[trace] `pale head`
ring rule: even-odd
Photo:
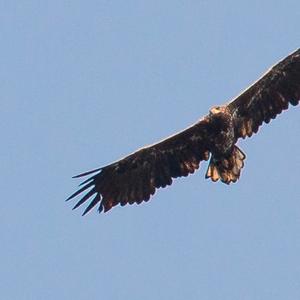
[[[213,115],[220,113],[226,112],[225,111],[226,107],[224,106],[215,106],[211,108],[209,112],[210,116]]]

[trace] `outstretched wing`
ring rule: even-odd
[[[164,187],[172,184],[172,178],[186,176],[198,169],[200,160],[207,160],[209,156],[206,139],[208,127],[208,120],[204,118],[194,125],[179,133],[151,146],[143,148],[120,160],[105,167],[101,168],[75,176],[75,178],[84,176],[98,172],[82,183],[83,187],[73,194],[67,200],[71,199],[83,192],[91,188],[75,206],[74,209],[81,205],[93,196],[93,198],[85,210],[83,215],[90,211],[93,207],[99,203],[98,211],[107,211],[117,204],[123,205],[136,203],[139,204],[143,201],[148,201],[150,196],[154,194],[157,188]]]
[[[261,78],[231,102],[227,105],[234,118],[236,137],[240,137],[245,138],[246,136],[250,137],[252,134],[257,132],[260,125],[264,122],[268,123],[284,110],[288,108],[289,103],[295,106],[299,103],[300,97],[300,49],[298,49],[273,67]]]

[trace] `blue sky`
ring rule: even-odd
[[[300,229],[299,154],[300,142],[299,107],[292,108],[261,129],[258,135],[238,143],[248,156],[239,183],[230,186],[205,180],[206,162],[194,176],[176,180],[171,187],[158,191],[151,201],[139,206],[116,207],[108,214],[91,213],[81,218],[82,210],[71,211],[73,204],[63,201],[81,183],[70,176],[110,163],[146,144],[150,144],[188,126],[207,113],[211,106],[227,102],[254,81],[273,64],[300,46],[300,1],[295,1],[170,1],[29,1],[1,1],[0,6],[1,49],[0,64],[1,98],[0,127],[2,146],[0,151],[2,197],[0,215],[1,298],[6,299],[133,299],[220,299],[225,300],[296,299],[300,298]]]

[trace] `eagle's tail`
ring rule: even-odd
[[[247,156],[236,146],[234,146],[233,150],[230,156],[222,159],[218,159],[213,156],[211,158],[208,169],[206,174],[206,178],[211,178],[212,181],[217,181],[220,179],[223,183],[230,184],[231,182],[235,182],[239,179],[241,171],[244,165],[244,161]]]

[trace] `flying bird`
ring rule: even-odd
[[[70,196],[67,201],[86,191],[86,194],[75,204],[74,209],[91,199],[83,214],[84,215],[99,203],[98,212],[106,212],[118,204],[122,206],[135,203],[139,204],[144,201],[148,201],[158,188],[163,188],[172,184],[172,180],[177,177],[186,176],[195,172],[199,167],[201,161],[210,159],[205,178],[209,178],[214,182],[220,180],[227,185],[238,180],[246,157],[243,151],[237,147],[236,142],[241,138],[251,137],[264,122],[268,123],[284,110],[288,108],[289,104],[296,106],[300,99],[300,48],[269,69],[259,80],[258,80],[230,102],[222,106],[213,107],[207,115],[188,128],[155,144],[144,147],[129,155],[109,165],[75,176],[76,178],[94,174],[79,185],[80,189]]]

